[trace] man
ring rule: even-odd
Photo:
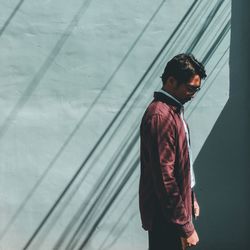
[[[148,231],[149,243],[149,250],[177,250],[196,245],[199,240],[197,233],[192,222],[192,215],[195,217],[199,216],[199,206],[194,193],[192,189],[195,184],[195,178],[193,170],[188,128],[183,116],[184,109],[183,104],[192,99],[200,88],[202,79],[206,78],[206,73],[203,65],[191,54],[179,54],[170,60],[166,66],[162,78],[163,85],[161,90],[154,93],[154,99],[147,108],[142,119],[140,129],[141,146],[140,150],[141,166],[141,171],[139,191],[139,201],[142,224],[143,228]]]

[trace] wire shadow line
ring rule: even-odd
[[[191,44],[186,50],[186,52],[191,53],[192,53],[195,48],[200,40],[201,40],[202,36],[203,35],[205,31],[205,26],[206,28],[211,24],[212,20],[210,17],[206,22],[206,24],[201,27],[199,32],[198,33],[194,38]],[[159,63],[159,64],[160,65],[165,63],[165,59],[167,56],[169,52],[169,49],[162,58]],[[218,10],[219,9],[214,7],[211,11],[210,10],[209,16],[212,16],[215,11],[217,12]],[[173,47],[176,42],[177,44],[177,40],[180,35],[179,36],[175,38],[175,43],[172,45]],[[156,68],[156,73],[158,70],[158,74],[161,67],[159,65],[158,68],[157,70]],[[153,78],[153,73],[152,76]]]
[[[207,63],[215,52],[218,47],[221,43],[230,30],[231,24],[231,19],[229,19],[227,23],[222,30],[218,36],[215,41],[211,46],[207,53],[205,55],[203,59],[201,60],[204,65],[208,64]],[[203,94],[199,101],[192,110],[192,114],[195,109],[196,109],[198,105],[204,97],[206,95],[204,94]],[[220,59],[217,63],[212,72],[213,72],[220,61],[225,54],[228,49],[227,47],[227,49],[220,58]],[[187,109],[190,105],[190,102],[187,106]],[[189,118],[191,114],[190,115],[187,117]],[[211,86],[207,87],[210,88],[210,87]],[[211,73],[210,74],[211,76]],[[207,80],[206,81],[207,83]]]
[[[215,44],[218,44],[218,38],[215,42]],[[208,53],[209,55],[209,53],[211,50],[211,48]],[[215,48],[218,46],[215,46],[214,51],[215,49]],[[222,33],[223,33],[223,32],[222,31]]]
[[[88,242],[95,230],[98,225],[102,219],[106,214],[110,208],[112,204],[121,191],[124,187],[127,181],[132,175],[139,164],[139,157],[137,157],[133,164],[130,168],[128,172],[120,184],[108,203],[105,207],[102,212],[96,220],[90,231],[87,235],[87,236],[84,240],[81,245],[78,249],[80,250],[84,248]]]
[[[158,58],[169,43],[188,15],[189,13],[198,1],[199,0],[195,0],[190,7],[171,35],[167,41],[158,53],[154,60],[152,62],[149,66],[146,72],[145,72],[140,80],[129,96],[120,109],[116,115],[112,120],[110,124],[109,124],[104,132],[87,156],[82,165],[81,165],[67,185],[46,215],[40,224],[32,235],[30,239],[25,246],[24,250],[25,249],[30,245],[34,238],[36,236],[57,206],[60,201],[61,201],[63,197],[85,165],[89,160],[91,156],[97,148],[98,146],[104,138],[115,121],[119,116],[122,111],[126,106],[133,95],[133,92],[135,92],[143,81],[147,75],[147,71],[148,72],[152,69]]]
[[[95,98],[95,99],[92,103],[90,108],[84,115],[78,123],[77,125],[66,140],[63,145],[53,158],[52,160],[45,171],[31,191],[22,203],[17,212],[12,218],[11,220],[2,234],[0,238],[5,234],[9,227],[14,221],[18,216],[20,212],[23,208],[27,202],[32,196],[47,174],[59,157],[69,143],[76,132],[80,127],[93,107],[101,96],[102,92]],[[128,57],[131,52],[134,48],[145,32],[161,8],[165,0],[163,0],[157,8],[149,20],[132,45],[114,71],[106,83],[102,91],[104,91],[112,80],[116,74]]]
[[[188,119],[190,118],[192,114],[200,103],[208,91],[212,86],[214,83],[214,81],[210,81],[212,82],[206,89],[202,95],[198,102],[193,108],[188,115],[187,118]],[[216,64],[211,73],[213,73],[215,69],[216,69],[220,62],[226,54],[228,52],[229,48],[230,47],[228,47],[223,54],[220,59]],[[219,71],[218,71],[213,79],[213,80],[216,79],[216,78],[220,72],[220,71],[225,65],[228,61],[227,61],[224,63],[223,64]]]
[[[24,1],[25,0],[20,0],[19,2],[14,9],[8,18],[5,22],[3,26],[0,31],[0,38],[4,32],[11,21],[20,8]]]
[[[229,19],[227,23],[224,27],[220,33],[217,37],[215,41],[211,46],[207,53],[206,53],[204,57],[201,61],[204,65],[206,65],[212,56],[227,34],[230,30],[231,24],[231,19]],[[203,85],[205,86],[208,79],[209,79],[209,75],[208,77],[204,83]],[[216,65],[218,64],[221,59],[224,56],[225,52],[223,55],[217,63]],[[187,108],[191,105],[190,102],[187,106]],[[195,107],[199,104],[201,100],[200,100]],[[205,95],[202,95],[202,99],[204,96]],[[214,71],[215,67],[213,70]],[[194,107],[193,109],[195,109]],[[211,73],[210,74],[211,76]]]
[[[119,223],[125,215],[127,210],[130,208],[137,196],[137,193],[135,193],[132,197],[132,198],[128,203],[128,205],[124,208],[120,214],[119,218],[117,219],[117,223],[114,225],[100,245],[100,246],[99,250],[104,249],[110,249],[111,246],[117,241],[118,237],[117,237],[107,246],[105,246],[106,243],[111,235],[115,232],[117,227]],[[119,235],[121,235],[123,233],[127,226],[127,224],[126,223],[125,227],[119,230]],[[130,185],[131,185],[130,188],[135,183],[135,179]],[[128,224],[130,221],[132,220],[128,220]],[[136,177],[139,178],[139,176]],[[128,191],[124,192],[127,193],[127,192]],[[137,215],[137,212],[136,213]]]
[[[139,137],[137,129],[139,124],[135,123],[137,124],[131,128],[126,137],[123,137],[123,140],[119,146],[114,153],[111,159],[110,159],[101,175],[97,180],[95,185],[90,192],[84,202],[78,210],[83,211],[89,205],[84,205],[88,202],[92,200],[99,191],[103,192],[103,183],[107,182],[106,180],[109,176],[111,172],[112,175],[108,182],[110,184],[115,175],[111,171],[116,172],[124,165],[122,165],[131,151],[132,147],[134,146],[137,141],[135,137]],[[64,231],[63,235],[59,238],[58,242],[65,238],[69,233],[70,229],[76,224],[80,217],[82,213],[76,213],[71,221]],[[90,167],[85,174],[72,189],[70,193],[75,194],[78,190],[90,171]],[[119,123],[106,145],[103,146],[104,150],[106,148],[114,136],[116,132],[126,119],[126,115],[124,115],[123,119]],[[60,213],[62,213],[67,206],[70,202],[73,197],[68,194],[68,198],[67,198],[62,202],[67,205],[61,207]],[[54,225],[59,217],[58,215],[51,224]],[[97,155],[92,162],[98,162],[98,157]],[[127,115],[132,108],[132,105],[126,113]],[[91,212],[96,208],[92,205]],[[56,249],[59,247],[56,243]],[[47,234],[51,227],[47,231],[46,229]],[[131,144],[131,139],[133,141]]]
[[[220,0],[215,6],[210,13],[206,21],[203,25],[203,26],[200,30],[196,37],[198,38],[195,40],[194,40],[189,49],[187,52],[190,53],[198,43],[198,40],[199,42],[201,36],[202,36],[209,25],[212,21],[214,17],[215,16],[222,5],[224,1],[225,0]]]
[[[56,56],[58,55],[64,44],[67,40],[71,34],[73,29],[78,22],[81,16],[87,9],[89,5],[92,0],[86,0],[82,6],[80,8],[65,31],[57,42],[55,46],[52,50],[50,54],[42,65],[38,72],[26,88],[20,99],[19,99],[10,113],[7,117],[3,124],[0,128],[0,139],[1,139],[7,130],[8,128],[19,112],[24,106],[33,92],[36,88],[44,76],[47,71],[50,67],[54,61]]]
[[[229,19],[230,19],[231,13],[230,14],[231,10],[230,7],[230,3],[228,0],[221,11],[221,13],[214,18],[213,23],[214,23],[213,27],[216,26],[215,28],[217,28],[218,24],[223,20],[222,17],[224,17],[224,21],[222,21],[222,23],[220,27],[224,27],[224,23]],[[215,40],[220,29],[219,29],[215,33],[211,26],[210,28],[210,32],[206,32],[208,33],[204,35],[203,41],[205,41],[209,39],[212,41],[214,41]],[[212,40],[211,38],[212,34],[211,33],[213,32],[214,34]],[[211,37],[210,35],[211,34]]]
[[[123,234],[130,223],[135,217],[138,214],[137,211],[133,213],[128,219],[126,224],[120,229],[118,229],[118,232],[116,232],[117,235],[119,232],[119,236]],[[113,245],[118,241],[119,237],[116,237],[109,245],[104,248],[101,249],[105,250],[110,250]],[[128,210],[130,206],[131,208],[132,203],[130,203],[128,207],[127,208]],[[133,202],[133,201],[136,197],[136,195],[133,200],[131,202]],[[127,210],[124,210],[124,214],[125,212]],[[122,219],[122,217],[118,218],[121,219]],[[105,241],[104,244],[106,243]],[[115,229],[114,227],[113,229]]]
[[[198,43],[201,39],[203,37],[198,34],[203,34],[205,33],[201,31],[204,31],[204,24],[203,26],[196,36],[195,36],[194,40],[191,45],[186,51],[190,53],[192,53],[192,52],[198,44]],[[214,14],[215,10],[217,13],[218,9],[219,8],[215,8],[215,6],[209,14],[209,16],[215,15]],[[209,22],[207,21],[206,23],[206,27],[208,27],[212,21],[212,20],[210,17]],[[164,58],[166,57],[167,53],[166,53],[160,62],[160,64],[164,64],[163,63],[165,59]],[[206,62],[208,61],[208,58],[205,58]],[[190,103],[187,105],[187,109],[189,107]],[[205,60],[201,60],[202,62]],[[205,61],[204,64],[206,65]]]
[[[203,16],[205,16],[207,12],[207,10],[209,3],[207,0],[202,6],[194,17],[192,21],[189,25],[185,27],[182,37],[189,37],[190,35],[190,30],[192,30],[192,33],[194,34],[198,33],[196,31],[196,29],[200,29],[199,24],[203,22],[202,20]],[[183,43],[182,47],[178,50],[181,51],[185,51],[186,43]],[[191,47],[190,46],[190,52],[194,50]],[[191,37],[190,40],[192,40]],[[194,38],[193,41],[194,43]],[[182,40],[184,40],[183,38]],[[201,5],[201,2],[200,3]]]
[[[187,24],[195,13],[198,9],[200,4],[201,4],[201,1],[198,1],[196,5],[196,3],[196,1],[192,3],[195,4],[195,6],[191,6],[191,7],[188,11],[188,13],[191,17],[188,19],[186,24],[184,25],[183,26],[182,24],[184,24],[184,20],[182,23],[180,28],[178,30],[179,34],[176,35],[176,37],[173,37],[172,45],[170,47],[162,58],[160,62],[159,61],[159,65],[163,64],[163,60],[165,64],[165,59],[171,50],[175,51],[176,44],[178,44],[178,38],[180,41],[182,35],[185,31]],[[176,31],[175,34],[177,33]],[[189,25],[190,27],[190,24]],[[159,69],[159,66],[158,67]]]
[[[55,245],[54,249],[59,249],[61,245],[66,238],[70,231],[77,222],[81,216],[83,210],[84,212],[88,205],[91,201],[95,197],[96,193],[99,193],[92,205],[88,208],[89,212],[93,211],[96,205],[99,200],[103,199],[106,190],[108,186],[113,180],[119,170],[123,167],[123,163],[126,159],[131,149],[135,144],[137,140],[138,134],[138,130],[131,129],[132,133],[124,141],[116,151],[114,156],[112,158],[106,165],[107,166],[92,188],[87,197],[79,208],[77,213],[75,214]],[[76,193],[79,187],[80,183],[83,183],[84,178],[79,181],[79,184],[72,193]],[[70,201],[72,197],[72,195],[69,200],[65,201],[67,205]],[[86,220],[88,216],[88,212],[84,219]],[[136,132],[136,136],[132,134]],[[122,155],[120,159],[118,159],[120,155]],[[103,187],[103,183],[105,183],[104,185]],[[111,174],[108,173],[111,172]]]
[[[66,249],[73,249],[77,241],[73,242],[77,235],[81,235],[83,228],[84,224],[87,225],[87,224],[91,219],[91,215],[93,218],[93,211],[96,211],[98,207],[97,207],[101,201],[97,200],[96,200],[92,207],[88,209],[89,211],[87,214],[83,219],[77,230],[76,229],[73,237],[70,241],[66,247]],[[81,211],[85,210],[84,209],[85,204],[83,204],[79,210],[80,211],[76,214],[75,214],[69,226],[68,225],[69,229],[66,229],[63,234],[65,237],[69,232],[70,226],[76,224],[77,222],[74,218],[76,218],[78,219],[78,221],[81,216]],[[130,143],[132,145],[138,140],[139,136],[139,132],[137,131],[138,132],[134,135],[132,137],[132,135],[128,138],[134,137],[132,144]],[[60,242],[63,238],[63,235],[59,240],[59,245],[58,244],[56,248],[53,249],[59,249],[59,246],[64,242]],[[126,152],[121,153],[126,157],[128,154],[130,150],[131,153],[131,147],[128,147],[128,153]],[[118,164],[118,168],[124,160],[126,158],[122,158],[124,159],[121,159],[119,163]],[[101,199],[103,197],[103,193],[101,193],[99,198],[97,199]],[[109,184],[112,180],[113,176],[112,175],[108,182]]]
[[[163,0],[157,8],[145,26],[131,46],[129,50],[127,51],[125,55],[120,62],[103,87],[100,92],[94,100],[90,105],[90,107],[86,112],[83,117],[81,121],[81,123],[84,122],[84,121],[90,112],[94,107],[103,92],[107,87],[113,79],[116,74],[119,70],[130,54],[132,50],[133,50],[141,38],[149,26],[160,10],[165,1],[166,0]]]
[[[88,0],[84,2],[84,3],[80,8],[63,34],[56,44],[52,51],[45,61],[40,69],[27,88],[22,96],[14,107],[4,123],[1,127],[0,134],[0,138],[3,136],[9,125],[14,119],[15,117],[21,109],[25,104],[30,96],[37,86],[41,80],[45,73],[49,68],[60,51],[62,47],[71,34],[74,27],[78,22],[81,16],[87,9],[91,1],[92,0]],[[5,234],[9,227],[16,217],[16,214],[13,219],[10,221],[12,222],[7,225],[7,227],[2,234],[1,237],[2,238],[4,234]]]
[[[114,189],[111,189],[112,184],[114,184],[114,177],[116,177],[119,172],[118,172],[122,167],[124,162],[128,156],[131,149],[131,147],[135,146],[135,143],[137,139],[137,133],[134,137],[132,141],[131,141],[123,155],[122,159],[118,162],[116,167],[114,171],[107,181],[105,185],[101,191],[95,199],[94,203],[89,207],[87,212],[85,216],[82,218],[80,223],[74,231],[73,235],[69,241],[66,247],[66,249],[73,249],[75,244],[77,243],[77,242],[76,238],[80,236],[83,228],[83,226],[89,227],[87,225],[91,223],[91,218],[96,214],[94,214],[98,207],[102,202],[106,203],[106,200],[109,200],[110,195],[108,195],[114,191]],[[84,211],[84,203],[78,210],[78,221],[81,217],[82,211]],[[126,172],[127,167],[126,167],[124,172]],[[116,183],[115,187],[118,184]],[[129,163],[128,166],[130,166]],[[74,222],[77,223],[77,221]]]
[[[203,63],[207,63],[207,62],[211,57],[212,55],[218,47],[229,31],[231,26],[231,19],[230,19],[225,26],[222,31],[217,38],[213,44],[210,48],[208,52],[203,60]]]
[[[70,241],[70,242],[74,242],[73,241],[77,235],[78,232],[85,223],[86,223],[93,211],[97,209],[99,203],[106,199],[105,196],[109,192],[108,188],[110,188],[110,185],[114,182],[114,178],[120,173],[118,171],[124,166],[123,162],[124,163],[129,154],[136,144],[137,138],[138,140],[139,132],[136,130],[134,130],[136,133],[130,137],[129,142],[127,145],[123,145],[126,147],[125,150],[121,151],[120,154],[123,156],[118,160],[120,161],[116,162],[119,156],[119,151],[117,149],[116,155],[112,161],[111,161],[106,165],[109,167],[115,166],[113,172],[110,177],[106,180],[105,181],[106,183],[104,187],[102,187],[100,192],[96,198],[95,199],[94,203],[88,208],[88,212],[87,213],[83,218],[81,223],[78,227],[73,234],[74,235]],[[78,211],[77,215],[78,221],[81,216],[83,210],[84,212],[85,208],[85,205],[83,204]],[[89,202],[95,193],[95,189],[92,189],[92,193],[90,193],[87,202]],[[65,233],[67,233],[70,229],[69,227]],[[72,224],[77,222],[72,220]]]
[[[134,196],[132,200],[127,206],[124,210],[122,214],[119,218],[118,220],[119,222],[124,215],[126,210],[131,206],[131,202],[135,199],[136,196]],[[103,248],[102,247],[98,249],[101,249],[99,250],[104,249],[110,249],[110,247],[118,240],[117,236],[109,245]],[[123,231],[127,228],[128,224],[126,224],[123,228],[119,230],[119,235],[123,233],[121,232],[125,232]],[[108,239],[109,236],[107,236],[101,245],[104,246],[104,245]],[[116,226],[116,224],[111,231],[110,233],[111,235],[114,230],[115,230]],[[135,213],[130,217],[132,218],[137,214]],[[224,63],[223,65],[225,65]]]
[[[124,117],[122,121],[120,121],[120,124],[122,124],[124,119],[126,118],[126,115],[124,115]],[[129,110],[126,112],[129,113]],[[138,137],[140,136],[136,136]],[[119,126],[118,125],[118,127],[119,127]],[[137,138],[137,139],[138,139],[139,138]],[[104,146],[104,148],[105,148],[105,147]],[[82,182],[82,181],[81,180],[81,182]]]
[[[69,246],[68,245],[68,247],[69,247]]]

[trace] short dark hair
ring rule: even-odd
[[[171,76],[175,78],[179,84],[183,83],[187,83],[195,74],[198,74],[202,80],[203,79],[207,77],[204,65],[195,58],[191,53],[189,54],[182,53],[177,55],[170,60],[167,64],[161,77],[162,79],[163,85],[167,79]]]

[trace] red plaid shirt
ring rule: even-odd
[[[141,169],[139,192],[139,201],[142,226],[145,230],[151,230],[155,213],[160,209],[166,221],[174,223],[177,227],[182,237],[188,237],[193,233],[194,229],[192,221],[192,210],[193,204],[191,184],[190,165],[188,147],[185,131],[180,114],[182,106],[174,100],[159,92],[154,92],[154,99],[148,107],[145,112],[141,122],[140,131],[141,145],[140,149]]]

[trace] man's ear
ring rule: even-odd
[[[177,80],[173,77],[171,75],[168,79],[168,82],[169,86],[173,88],[174,90],[177,86]]]

